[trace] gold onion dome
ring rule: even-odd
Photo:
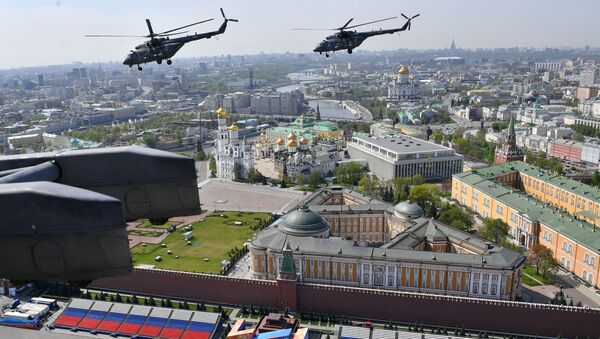
[[[222,107],[221,107],[216,111],[216,115],[217,114],[219,118],[225,118],[227,117],[227,113],[225,109]]]
[[[238,125],[233,124],[232,125],[228,127],[228,130],[232,132],[238,131],[240,129],[236,126]]]
[[[309,144],[308,143],[308,139],[307,139],[303,136],[300,140],[300,144],[303,145]]]
[[[409,68],[404,65],[402,65],[398,72],[398,74],[409,74]]]
[[[409,80],[414,80],[414,76],[412,75],[410,75],[409,78]]]
[[[277,141],[277,144],[280,145],[284,145],[285,143],[284,139],[283,138],[279,138]]]
[[[287,147],[297,147],[297,144],[295,140],[290,140],[287,145],[289,146]]]
[[[297,138],[297,137],[292,131],[287,137],[288,140],[296,140]]]

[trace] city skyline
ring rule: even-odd
[[[238,0],[221,2],[212,0],[197,3],[181,0],[171,2],[169,6],[156,1],[146,1],[142,7],[114,1],[95,3],[79,1],[52,1],[30,0],[17,3],[3,3],[4,10],[0,14],[0,27],[6,32],[19,32],[5,36],[5,43],[14,52],[3,56],[0,69],[71,63],[77,61],[88,63],[97,62],[122,61],[130,49],[142,42],[144,38],[102,39],[83,38],[83,34],[148,34],[144,18],[150,18],[156,31],[161,31],[212,17],[214,21],[194,27],[190,33],[216,30],[221,22],[219,7],[223,7],[228,16],[239,19],[240,23],[232,23],[225,34],[217,38],[193,43],[185,46],[175,58],[266,53],[311,53],[315,45],[330,33],[326,31],[291,31],[292,28],[323,28],[340,26],[352,16],[357,24],[394,15],[401,18],[361,28],[366,30],[373,29],[399,27],[406,21],[399,14],[413,15],[420,12],[411,30],[398,35],[377,37],[368,40],[357,50],[434,49],[448,47],[454,38],[461,48],[541,47],[581,47],[594,44],[593,33],[600,26],[592,16],[600,8],[600,4],[577,1],[568,7],[559,1],[548,1],[542,8],[534,1],[511,1],[499,3],[482,3],[466,0],[449,3],[439,1],[399,4],[375,0],[368,8],[357,1],[346,1],[342,7],[339,1],[327,1],[318,5],[311,3],[295,7],[277,2],[264,0],[248,4]],[[564,20],[560,13],[579,8],[578,20]]]

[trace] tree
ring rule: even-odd
[[[214,177],[216,176],[217,167],[216,162],[215,156],[211,155],[209,157],[209,171],[211,172],[211,176]]]
[[[482,229],[481,230],[481,235],[488,240],[498,244],[500,244],[504,242],[509,233],[509,225],[503,221],[499,219],[494,219],[488,218],[484,220]]]
[[[147,133],[143,135],[142,141],[145,145],[151,148],[153,148],[155,147],[157,142],[157,138],[155,135],[150,133]]]
[[[374,176],[365,176],[359,180],[358,187],[358,191],[364,194],[366,194],[377,198],[381,198],[382,186],[381,180]]]
[[[424,184],[425,182],[424,177],[420,174],[416,173],[411,179],[412,186],[413,185],[417,185]]]
[[[441,132],[436,130],[432,132],[433,141],[437,144],[441,144],[444,138],[444,134]]]
[[[550,249],[541,244],[534,244],[531,248],[527,254],[528,263],[536,268],[536,273],[539,274],[540,264],[541,263],[547,260],[547,258],[553,258],[553,254]]]
[[[473,224],[473,219],[471,215],[460,207],[455,205],[450,206],[446,205],[442,210],[438,218],[439,221],[449,225],[456,228],[466,231],[471,231]]]
[[[254,168],[253,168],[249,171],[248,178],[249,182],[252,183],[258,183],[263,181],[263,177],[262,173],[258,170]]]
[[[599,187],[600,185],[600,173],[597,169],[593,174],[592,176],[592,180],[591,182],[592,186]]]
[[[437,210],[437,206],[439,206],[442,193],[440,189],[437,185],[433,184],[421,184],[410,187],[410,191],[409,200],[416,203],[422,207],[425,213],[425,216],[431,217],[435,216]]]
[[[537,266],[538,267],[540,272],[545,279],[548,274],[549,274],[553,275],[557,273],[559,265],[558,263],[553,256],[551,251],[548,248],[548,252],[542,257],[540,259]]]
[[[340,165],[335,171],[335,175],[337,178],[337,182],[343,185],[354,186],[358,185],[359,181],[364,174],[364,170],[360,164],[355,162],[351,162],[349,163]]]
[[[575,133],[572,137],[572,140],[582,142],[584,141],[584,137],[583,134],[579,133]]]
[[[321,172],[319,171],[313,170],[307,179],[307,184],[312,188],[317,188],[321,186],[321,185],[325,183],[325,179]]]
[[[242,175],[243,169],[240,163],[235,163],[233,169],[234,176],[234,180],[237,181],[242,179]]]

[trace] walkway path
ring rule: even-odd
[[[534,281],[540,285],[546,285],[541,281],[539,280],[534,277],[523,271],[523,273],[521,273]]]

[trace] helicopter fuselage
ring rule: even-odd
[[[225,21],[217,31],[208,32],[204,33],[189,35],[182,37],[170,39],[171,38],[155,38],[148,40],[143,44],[136,46],[127,56],[123,62],[124,65],[133,66],[153,62],[161,63],[163,60],[167,60],[170,65],[170,58],[174,56],[186,43],[202,39],[207,39],[225,32],[227,25],[227,21]]]
[[[408,23],[399,28],[382,30],[384,29],[363,32],[349,31],[344,31],[328,36],[315,47],[314,52],[324,53],[342,50],[346,50],[351,54],[353,49],[361,45],[367,38],[378,35],[388,34],[392,34],[397,32],[404,31],[408,28]]]

